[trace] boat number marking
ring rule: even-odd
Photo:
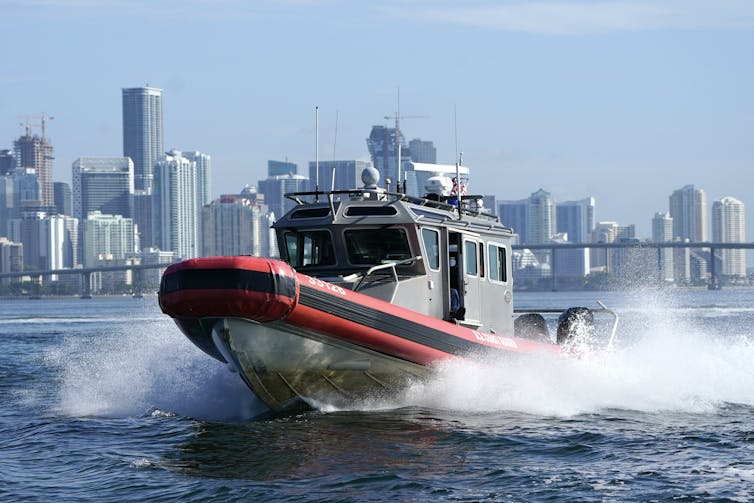
[[[344,288],[323,281],[309,276],[309,282],[311,285],[319,287],[321,289],[325,289],[331,292],[341,294],[339,295],[345,296],[346,292]]]
[[[478,341],[485,342],[500,346],[514,348],[518,347],[515,341],[509,338],[485,333],[477,331],[473,331],[475,336]]]

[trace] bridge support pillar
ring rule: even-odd
[[[82,299],[92,299],[91,290],[91,272],[83,272],[82,275],[82,293],[80,297]]]

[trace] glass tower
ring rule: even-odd
[[[123,118],[123,155],[132,159],[134,164],[134,176],[135,190],[151,194],[153,179],[153,164],[163,153],[163,122],[162,89],[148,87],[122,88]]]

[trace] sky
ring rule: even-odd
[[[653,213],[668,210],[669,193],[690,183],[706,191],[708,209],[723,196],[735,196],[748,206],[747,240],[754,240],[754,2],[747,0],[506,0],[454,1],[432,0],[0,0],[0,149],[12,148],[13,140],[23,134],[24,116],[48,115],[46,133],[55,150],[54,180],[70,182],[72,163],[81,156],[122,156],[122,88],[148,85],[163,89],[165,149],[204,151],[212,157],[212,194],[236,193],[266,177],[267,159],[293,161],[305,175],[316,151],[315,107],[319,107],[319,159],[369,159],[365,141],[373,125],[391,125],[399,106],[403,135],[435,142],[439,163],[453,164],[459,151],[472,174],[469,191],[520,200],[543,187],[558,201],[596,197],[596,220],[636,225],[638,237],[649,237]]]

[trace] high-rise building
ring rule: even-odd
[[[10,220],[14,215],[14,177],[10,174],[5,175],[0,175],[0,236],[5,236],[6,238],[9,234],[8,225]]]
[[[724,197],[721,199],[713,202],[711,226],[713,242],[732,243],[745,242],[745,212],[744,203],[734,197]],[[732,276],[740,278],[746,278],[746,260],[745,249],[722,249],[722,268],[721,273],[726,276]]]
[[[371,166],[371,162],[358,160],[342,160],[340,161],[319,161],[319,176],[320,190],[329,190],[332,186],[336,190],[344,190],[356,188],[361,186],[361,173],[367,167]],[[309,178],[310,186],[309,190],[315,190],[315,180],[317,179],[316,162],[309,161]]]
[[[172,151],[162,156],[155,164],[153,195],[153,240],[161,250],[175,252],[183,259],[198,257],[201,252],[200,216],[201,202],[197,197],[199,181],[199,175],[196,163],[182,156],[181,152]]]
[[[128,255],[139,252],[139,244],[138,237],[132,218],[125,218],[120,215],[107,215],[97,211],[89,212],[83,223],[83,267],[96,267],[105,257],[108,262],[124,260]]]
[[[24,264],[32,269],[41,270],[72,268],[78,266],[78,219],[63,215],[49,215],[44,212],[26,211],[18,218],[12,219],[10,223],[10,240],[23,243],[23,258]]]
[[[595,218],[595,199],[592,197],[588,197],[577,201],[569,201],[556,204],[556,213],[557,233],[566,233],[568,242],[573,243],[585,243],[589,242],[591,233],[594,228]]]
[[[20,168],[15,171],[13,175],[13,205],[16,210],[16,215],[23,208],[36,208],[44,205],[41,200],[41,188],[39,183],[39,179],[34,168]]]
[[[409,148],[411,160],[416,163],[437,164],[437,155],[436,148],[432,141],[424,141],[416,137],[409,142]]]
[[[233,195],[224,195],[202,208],[203,256],[231,256],[238,255],[271,256],[269,233],[271,223],[268,217],[269,211],[266,205],[255,203],[244,197]]]
[[[212,200],[211,195],[211,157],[207,154],[197,151],[181,151],[182,156],[196,163],[197,172],[198,176],[197,181],[198,185],[197,190],[197,195],[201,205],[209,204]]]
[[[269,177],[281,175],[290,175],[297,174],[297,165],[294,163],[286,161],[282,161],[268,160],[268,175]]]
[[[673,221],[668,212],[656,212],[652,220],[652,242],[659,243],[669,242],[673,240],[672,231],[673,233]],[[659,258],[659,269],[658,273],[659,279],[663,282],[670,283],[674,281],[673,249],[669,248],[662,248],[658,250]]]
[[[72,166],[72,182],[73,216],[79,218],[80,222],[86,220],[89,213],[95,211],[110,215],[120,215],[127,218],[132,218],[133,214],[134,170],[134,164],[129,157],[82,157],[75,160]]]
[[[14,151],[16,167],[33,169],[38,179],[39,187],[39,194],[40,206],[54,206],[53,183],[53,147],[44,136],[32,135],[29,127],[27,127],[25,135],[17,139],[14,143]]]
[[[497,206],[498,211],[498,215],[502,224],[512,228],[517,237],[517,242],[520,244],[528,243],[528,218],[529,208],[528,199],[522,199],[520,200],[508,200],[500,201]]]
[[[22,243],[14,242],[0,235],[0,273],[10,273],[23,271],[23,247]],[[0,283],[10,283],[10,279],[1,279]]]
[[[669,198],[669,212],[670,216],[673,220],[673,238],[688,239],[693,242],[703,242],[707,240],[706,214],[706,196],[704,191],[700,189],[696,189],[693,185],[687,185],[673,192]]]
[[[555,203],[550,193],[542,189],[540,189],[529,196],[529,211],[527,225],[528,244],[533,244],[548,243],[555,233],[556,225],[556,220]]]
[[[282,215],[295,206],[295,202],[285,197],[285,193],[301,192],[307,190],[310,182],[308,178],[303,175],[280,175],[268,177],[266,180],[259,180],[258,185],[258,189],[264,196],[264,200],[270,211],[277,217]]]
[[[0,176],[9,175],[14,172],[16,167],[16,162],[12,150],[5,149],[0,151]]]
[[[70,185],[65,182],[53,182],[54,204],[58,214],[72,216],[72,193]]]
[[[370,135],[367,139],[367,144],[373,166],[377,169],[380,174],[381,184],[384,186],[389,179],[393,189],[395,189],[397,183],[403,179],[403,168],[405,164],[411,161],[410,153],[402,133],[394,128],[390,128],[385,126],[376,125],[372,127]],[[401,180],[398,180],[398,145],[401,144]]]
[[[162,89],[148,87],[122,88],[123,136],[123,155],[132,159],[134,166],[134,184],[135,190],[143,190],[150,194],[152,190],[154,162],[163,154],[163,120]]]

